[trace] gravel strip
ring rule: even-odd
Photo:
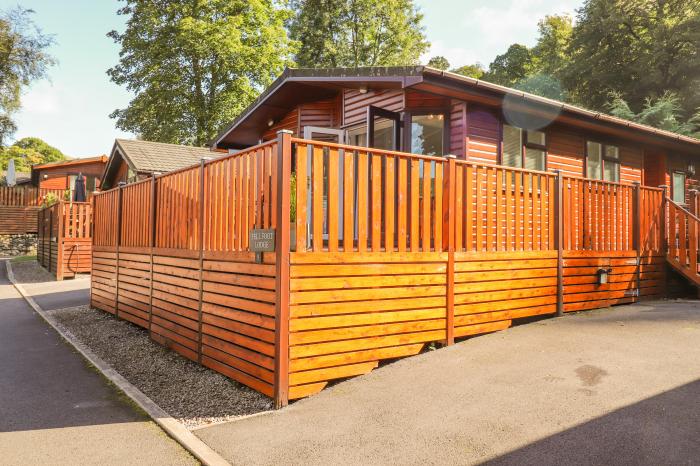
[[[173,417],[191,429],[234,419],[241,416],[262,412],[272,408],[272,399],[173,352],[152,341],[145,330],[126,321],[120,320],[111,315],[87,306],[71,308],[49,311],[62,327],[69,332]]]
[[[35,261],[20,261],[16,262],[12,262],[12,269],[17,281],[21,284],[32,283],[52,282],[56,281],[55,277]]]

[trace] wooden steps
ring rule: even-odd
[[[667,261],[673,268],[687,279],[694,285],[700,287],[700,271],[698,267],[698,234],[700,230],[700,219],[667,197],[666,202],[667,224],[667,236],[668,246],[666,252]]]

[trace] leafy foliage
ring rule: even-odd
[[[570,60],[565,68],[563,78],[573,100],[594,109],[605,110],[611,92],[617,92],[628,102],[632,109],[642,109],[648,98],[658,99],[667,91],[677,94],[681,106],[687,114],[693,113],[700,104],[700,55],[697,48],[700,43],[700,2],[684,0],[670,0],[658,1],[636,0],[613,1],[609,0],[587,0],[578,15],[570,46]]]
[[[273,0],[121,0],[127,3],[118,13],[129,17],[124,33],[112,31],[108,35],[121,45],[120,62],[107,72],[113,82],[126,87],[136,95],[127,108],[114,111],[111,115],[120,129],[138,134],[145,139],[163,142],[202,145],[214,136],[218,130],[231,121],[289,64],[294,48],[285,31],[285,23],[290,17],[290,11],[281,7]]]
[[[684,121],[682,108],[679,97],[675,93],[667,92],[656,99],[647,98],[640,112],[635,113],[624,99],[620,93],[611,93],[610,100],[608,107],[611,114],[617,117],[681,134],[696,137],[700,136],[700,110],[696,111],[691,118]]]
[[[417,9],[412,0],[292,0],[292,8],[297,12],[290,25],[290,33],[292,38],[300,43],[300,49],[296,56],[296,62],[299,67],[311,68],[322,67],[401,66],[417,64],[420,56],[430,47],[421,24],[423,16]]]
[[[21,108],[21,92],[32,82],[46,77],[47,69],[56,62],[45,50],[53,43],[53,38],[44,34],[34,23],[31,17],[34,11],[19,7],[0,13],[0,147],[5,146],[7,139],[17,130],[12,115]]]
[[[687,135],[698,135],[700,98],[700,2],[684,0],[586,0],[577,15],[576,22],[568,15],[545,16],[538,24],[539,34],[536,45],[531,48],[518,44],[511,45],[505,53],[496,57],[481,79],[600,111],[609,111],[620,117]]]
[[[35,137],[27,137],[17,141],[11,146],[0,149],[0,170],[6,170],[10,159],[15,159],[15,169],[19,172],[29,172],[32,165],[65,160],[66,156],[58,149]]]
[[[435,56],[430,59],[427,64],[428,66],[441,70],[445,70],[449,69],[450,65],[448,60],[443,56]]]
[[[483,67],[480,63],[469,65],[465,65],[451,70],[451,72],[465,76],[470,77],[477,79],[481,79],[484,75],[485,71]]]

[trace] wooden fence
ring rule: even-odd
[[[30,185],[19,185],[12,187],[0,186],[0,234],[26,234],[37,233],[37,218],[39,207],[48,193],[53,193],[60,197],[62,196],[64,191],[60,190],[52,190],[40,189]]]
[[[56,276],[57,281],[81,273],[90,273],[91,269],[92,241],[92,207],[90,203],[65,202],[61,201],[48,207],[42,208],[38,213],[37,262]]]
[[[659,189],[567,177],[556,174],[474,164],[450,158],[438,158],[296,139],[281,131],[277,140],[184,170],[99,194],[95,200],[92,305],[147,328],[152,338],[190,358],[275,398],[276,405],[320,391],[329,381],[368,372],[382,360],[416,354],[429,342],[453,343],[458,338],[507,328],[518,318],[596,308],[663,294],[665,263],[662,221],[663,191]],[[264,253],[260,264],[249,250],[248,233],[252,228],[270,228],[276,231],[275,253]],[[601,269],[609,276],[605,284],[598,278]]]

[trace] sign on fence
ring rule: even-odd
[[[263,263],[262,252],[275,252],[275,229],[254,229],[249,231],[249,250],[256,253],[256,263]]]

